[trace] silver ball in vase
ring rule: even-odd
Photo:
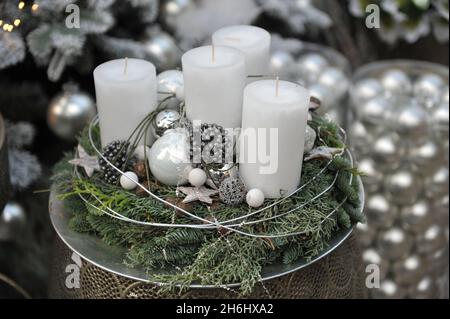
[[[335,102],[333,99],[333,95],[331,91],[323,85],[317,83],[308,87],[311,97],[317,98],[321,103],[321,107],[319,111],[322,115],[325,111],[329,110],[333,102]]]
[[[433,223],[434,217],[434,212],[433,207],[429,201],[425,200],[421,200],[413,204],[402,207],[401,212],[401,222],[403,228],[409,231],[417,234],[423,232]]]
[[[374,227],[369,227],[371,226],[367,223],[358,223],[356,227],[356,231],[359,243],[364,247],[369,247],[373,242],[375,238],[376,231]]]
[[[9,240],[13,239],[18,236],[25,226],[27,218],[24,208],[19,204],[15,202],[8,202],[5,206],[0,214],[0,240]]]
[[[358,121],[354,121],[350,126],[348,130],[349,141],[352,148],[359,154],[367,154],[370,150],[372,146],[373,140],[374,142],[374,137],[371,133],[363,123]]]
[[[377,167],[375,161],[371,158],[362,158],[358,164],[358,168],[363,174],[362,178],[365,188],[368,192],[372,193],[378,190],[383,179],[383,175]]]
[[[444,102],[439,104],[432,110],[431,117],[431,121],[433,129],[439,132],[443,132],[446,133],[446,137],[448,140],[449,122],[449,104],[448,102]]]
[[[358,113],[361,120],[366,123],[378,125],[379,124],[385,126],[390,119],[392,114],[393,107],[391,102],[386,98],[382,96],[379,96],[370,100],[363,104],[356,110]]]
[[[317,134],[315,130],[311,127],[308,125],[306,126],[305,139],[305,144],[304,151],[305,153],[309,153],[314,148],[317,136]]]
[[[52,132],[60,138],[64,140],[72,142],[75,141],[77,136],[92,119],[97,113],[95,103],[91,96],[83,92],[72,90],[65,90],[65,91],[55,96],[51,101],[48,107],[47,114],[47,123]]]
[[[365,210],[368,220],[369,225],[372,227],[382,228],[386,229],[392,226],[398,214],[398,210],[396,206],[391,204],[383,195],[378,194],[369,197],[367,201],[365,208]]]
[[[422,278],[419,282],[409,287],[408,292],[408,297],[412,299],[432,299],[435,294],[437,289],[434,281],[432,277],[427,276],[427,277]]]
[[[350,82],[346,74],[341,70],[335,67],[329,67],[325,69],[319,76],[317,83],[327,88],[331,91],[335,101],[341,99],[348,91],[350,84]]]
[[[410,205],[417,201],[421,192],[423,191],[423,182],[421,178],[417,177],[414,173],[409,170],[402,169],[391,174],[387,176],[384,185],[385,191],[388,198],[390,202],[400,205]]]
[[[170,70],[160,73],[157,77],[158,101],[160,103],[163,101],[162,107],[171,109],[178,110],[183,99],[182,92],[184,89],[184,82],[183,73],[178,70]]]
[[[417,251],[421,254],[431,254],[440,250],[446,247],[447,241],[444,228],[441,225],[435,224],[429,227],[422,233],[417,236],[416,243]]]
[[[380,274],[380,278],[381,280],[385,279],[387,274],[389,270],[389,261],[383,259],[381,255],[375,250],[375,249],[372,248],[365,250],[362,253],[362,258],[365,265],[377,265],[379,268]]]
[[[449,193],[449,170],[448,166],[443,166],[437,169],[435,173],[425,178],[425,192],[428,198],[439,198]]]
[[[180,122],[181,116],[178,111],[168,109],[162,111],[157,114],[152,124],[153,134],[156,138],[159,138],[165,134],[169,130],[174,129],[178,127]]]
[[[432,73],[421,75],[414,84],[414,96],[422,103],[429,107],[433,106],[441,100],[443,90],[447,86],[444,81],[439,75]]]
[[[426,272],[427,270],[427,264],[425,260],[421,256],[417,255],[409,255],[406,259],[397,261],[393,264],[392,272],[397,283],[404,285],[412,285],[417,284]]]
[[[393,280],[389,279],[385,279],[387,280],[383,280],[380,284],[380,288],[378,289],[372,289],[371,292],[373,298],[378,299],[402,299],[406,297],[407,291]]]
[[[320,75],[329,65],[329,63],[325,57],[317,53],[308,53],[300,57],[297,63],[298,70],[304,79],[305,78],[308,82],[308,83],[312,83],[317,82]]]
[[[414,243],[413,239],[410,235],[400,228],[396,227],[393,227],[381,233],[378,240],[378,244],[380,251],[381,256],[390,260],[397,260],[405,258],[409,255]]]
[[[431,273],[438,274],[442,274],[448,267],[449,255],[448,244],[448,240],[446,245],[442,248],[432,253],[425,255],[427,261],[430,266],[429,272]]]
[[[176,23],[180,15],[181,14],[193,6],[193,0],[163,0],[160,9],[160,16],[163,23],[167,27],[172,31],[176,31]]]
[[[408,158],[417,172],[421,173],[423,175],[428,175],[439,165],[442,160],[442,156],[440,147],[433,140],[429,140],[421,145],[416,146],[412,146],[409,150]]]
[[[167,70],[176,68],[179,64],[182,53],[172,36],[164,32],[160,31],[155,31],[151,30],[153,31],[148,31],[146,35],[141,41],[145,48],[149,59],[153,62],[158,70]]]
[[[397,169],[400,165],[405,152],[402,141],[398,134],[394,133],[385,133],[374,140],[372,146],[371,154],[376,164],[377,168],[383,171],[392,171]]]
[[[352,90],[352,94],[355,104],[365,103],[370,100],[375,98],[375,97],[383,95],[383,91],[384,89],[379,80],[372,78],[368,78],[370,79],[365,79],[358,82],[353,86]]]
[[[450,101],[449,92],[449,86],[447,86],[444,90],[441,97],[441,102],[443,103],[447,103],[447,105]]]
[[[151,172],[155,178],[163,184],[175,186],[187,183],[188,179],[188,175],[192,168],[190,161],[190,153],[189,138],[186,131],[181,129],[168,132],[155,141],[155,142],[151,148],[148,158],[149,165]]]
[[[397,130],[402,136],[402,137],[414,142],[421,142],[427,135],[430,120],[428,112],[420,105],[418,104],[416,100],[407,98],[402,100],[398,102],[398,108],[395,113],[394,118],[394,126]]]
[[[409,95],[412,91],[412,82],[410,78],[404,71],[397,69],[393,69],[385,72],[381,77],[381,82],[384,89],[388,95],[393,96],[402,96]]]
[[[291,54],[285,51],[276,51],[271,54],[269,69],[271,74],[275,75],[280,76],[280,78],[292,79],[294,73],[295,61]]]

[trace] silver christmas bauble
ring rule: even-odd
[[[447,86],[444,81],[439,75],[431,73],[420,76],[414,84],[414,95],[420,103],[424,104],[428,107],[432,107],[441,100],[443,90]]]
[[[422,233],[418,235],[416,241],[417,251],[421,254],[431,254],[440,250],[447,245],[447,241],[444,228],[441,225],[435,224],[429,227]]]
[[[393,264],[392,271],[395,279],[398,284],[405,285],[412,285],[417,284],[426,272],[427,270],[427,264],[425,260],[421,257],[417,255],[409,255],[406,259],[397,261]]]
[[[426,195],[430,198],[439,198],[449,193],[449,170],[448,166],[443,166],[437,170],[433,175],[425,177],[425,189]]]
[[[293,73],[295,66],[295,61],[291,54],[285,51],[276,51],[271,54],[269,69],[271,74],[275,76],[279,76],[280,78],[287,79],[292,79]]]
[[[360,81],[353,86],[352,90],[352,94],[355,104],[365,103],[370,100],[383,94],[383,87],[378,79],[370,78],[366,79]]]
[[[447,244],[442,247],[444,248],[439,249],[436,251],[425,256],[429,265],[430,265],[429,273],[441,274],[447,269],[449,260],[448,239]]]
[[[449,86],[447,86],[444,90],[441,97],[441,101],[442,103],[446,103],[448,104],[450,102],[449,97],[450,99],[449,94]]]
[[[382,75],[381,80],[382,85],[388,95],[393,96],[404,96],[410,94],[412,90],[412,83],[410,78],[404,71],[396,69],[392,69],[387,71]]]
[[[408,257],[413,244],[413,238],[403,230],[397,227],[394,227],[382,232],[379,237],[378,242],[379,247],[381,256],[390,260],[397,260]]]
[[[401,219],[402,227],[407,230],[411,232],[418,233],[424,232],[433,222],[434,217],[434,213],[433,208],[430,202],[426,200],[421,200],[413,204],[402,207],[401,212]]]
[[[377,125],[381,125],[385,126],[388,121],[391,117],[392,111],[392,104],[389,100],[381,96],[379,96],[366,102],[361,105],[361,107],[357,110],[360,118],[363,122]]]
[[[184,83],[183,72],[176,70],[169,70],[161,73],[157,76],[157,80],[158,100],[159,103],[163,102],[162,107],[177,110],[179,110],[181,100],[177,97],[177,93],[184,88]]]
[[[358,239],[360,244],[364,247],[369,247],[373,242],[375,238],[375,235],[376,231],[374,227],[369,227],[371,226],[367,223],[358,223],[356,227]]]
[[[427,131],[429,126],[429,117],[428,112],[413,99],[405,99],[398,102],[398,108],[395,113],[394,117],[394,121],[393,125],[396,129],[402,136],[402,137],[413,141],[417,141],[422,139],[427,135]]]
[[[66,91],[59,94],[53,98],[48,107],[47,114],[47,119],[48,125],[52,132],[60,138],[70,142],[75,141],[77,136],[96,114],[96,106],[94,100],[88,94],[77,91]]]
[[[444,102],[439,104],[432,110],[431,117],[431,121],[433,129],[438,131],[442,131],[447,133],[447,138],[448,140],[449,122],[449,104],[448,102]]]
[[[0,213],[0,240],[10,240],[18,236],[25,226],[27,218],[24,208],[20,204],[13,202],[8,202]]]
[[[364,124],[358,121],[354,121],[350,126],[348,130],[348,133],[350,145],[358,154],[367,154],[371,148],[372,142],[373,144],[374,137]]]
[[[317,134],[313,128],[308,125],[306,126],[305,139],[305,145],[304,152],[307,153],[308,153],[314,148],[316,139],[317,138]]]
[[[174,129],[178,127],[180,122],[181,116],[178,111],[167,109],[169,110],[164,110],[158,113],[155,118],[152,124],[153,133],[156,138],[159,138],[165,134],[169,130]]]
[[[237,175],[238,170],[236,165],[232,163],[228,163],[230,164],[216,165],[212,165],[212,167],[208,167],[207,174],[210,181],[209,186],[213,187],[214,188],[218,188],[223,181],[224,180],[229,177],[236,177]]]
[[[318,79],[318,83],[327,88],[331,91],[334,98],[334,100],[338,100],[342,98],[347,92],[349,88],[350,84],[349,80],[345,73],[341,70],[335,67],[329,67],[324,69],[322,73],[320,74]]]
[[[400,137],[395,133],[385,133],[374,140],[372,146],[371,154],[376,164],[377,168],[383,171],[390,171],[395,170],[398,168],[405,153],[404,149],[403,144]]]
[[[154,177],[163,184],[175,186],[187,183],[189,173],[192,168],[190,161],[190,153],[189,138],[187,134],[184,130],[175,130],[168,132],[158,139],[157,139],[151,148],[148,158],[150,170]]]
[[[408,297],[412,299],[430,299],[434,297],[432,296],[435,296],[437,288],[432,277],[427,276],[427,277],[422,278],[419,282],[409,287],[408,292]]]
[[[169,28],[172,32],[176,30],[176,23],[180,15],[194,5],[192,0],[163,0],[160,9],[160,17],[165,26]]]
[[[358,168],[363,174],[362,178],[364,184],[367,191],[372,193],[379,189],[381,183],[383,179],[383,175],[380,170],[376,168],[376,162],[371,158],[362,158],[358,164]]]
[[[378,194],[370,197],[367,201],[365,208],[365,210],[368,220],[370,226],[380,228],[388,228],[392,226],[397,216],[398,210],[395,205],[391,205],[391,203],[383,196]]]
[[[320,84],[316,83],[308,87],[309,92],[311,96],[317,98],[321,103],[321,107],[319,110],[322,114],[330,108],[333,102],[335,102],[333,99],[333,93],[327,88]]]
[[[149,31],[146,35],[141,41],[145,48],[147,54],[150,61],[154,63],[156,67],[159,71],[167,70],[176,68],[179,64],[181,57],[182,53],[172,36],[164,32],[160,31]]]
[[[406,294],[407,293],[405,289],[399,285],[394,281],[389,279],[388,279],[381,281],[380,288],[378,289],[372,289],[371,292],[373,298],[378,299],[401,299],[405,298]]]
[[[365,266],[370,265],[377,265],[379,269],[380,273],[380,280],[386,279],[385,278],[389,270],[389,261],[383,259],[380,255],[375,249],[371,248],[370,249],[364,250],[362,254],[362,258]]]
[[[384,185],[387,197],[391,203],[395,203],[399,205],[410,205],[417,201],[418,198],[423,189],[423,183],[422,179],[416,176],[409,170],[403,170],[405,169],[394,172],[393,174],[387,176]]]
[[[442,161],[442,156],[440,147],[432,140],[429,140],[421,145],[416,146],[412,146],[409,150],[408,158],[411,164],[412,163],[415,170],[423,175],[428,175],[431,171],[435,170],[436,166]]]
[[[317,81],[320,75],[329,65],[329,63],[325,57],[317,53],[309,53],[300,57],[297,63],[298,69],[303,78],[307,79],[309,84],[313,83]]]

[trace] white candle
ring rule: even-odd
[[[248,189],[258,188],[262,190],[267,198],[279,198],[297,189],[300,183],[303,159],[305,136],[310,96],[306,89],[296,84],[284,81],[265,80],[254,82],[246,87],[244,94],[244,100],[241,139],[240,140],[240,173]]]
[[[156,71],[154,65],[148,61],[136,59],[120,59],[110,61],[100,65],[94,71],[95,87],[101,134],[101,141],[103,146],[115,140],[127,140],[142,120],[150,113],[156,109],[157,105]],[[152,141],[151,133],[146,137],[149,145]],[[139,143],[144,144],[143,137]]]
[[[220,29],[213,34],[212,39],[214,45],[232,47],[237,49],[244,53],[246,57],[246,70],[247,76],[267,75],[269,71],[271,37],[270,33],[259,27],[244,25],[239,26],[231,26]],[[249,78],[249,82],[253,81],[256,79]]]
[[[245,70],[245,58],[244,54],[235,49],[227,47],[218,47],[206,46],[193,49],[184,54],[182,58],[185,92],[186,114],[191,121],[199,120],[205,123],[214,123],[222,126],[225,128],[235,128],[240,127],[242,112],[243,91],[245,86],[246,77]]]

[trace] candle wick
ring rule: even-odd
[[[276,79],[276,94],[277,98],[279,96],[280,80],[279,76],[277,76]]]
[[[212,48],[212,62],[215,63],[216,59],[215,45],[213,43]]]
[[[125,77],[127,75],[128,65],[128,57],[125,57],[124,72]]]

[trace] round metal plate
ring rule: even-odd
[[[90,263],[107,271],[133,280],[152,283],[157,285],[161,284],[148,279],[151,275],[142,268],[129,268],[124,263],[126,256],[126,248],[113,246],[109,246],[100,239],[92,235],[82,234],[76,232],[67,227],[72,214],[64,210],[63,203],[57,197],[56,193],[52,192],[50,196],[49,212],[52,223],[57,233],[64,243],[72,250]],[[266,281],[286,275],[299,270],[310,265],[326,256],[343,243],[351,233],[353,229],[346,229],[334,233],[329,243],[328,247],[317,256],[308,262],[304,259],[300,259],[291,264],[274,264],[263,268],[262,273],[262,281]],[[364,204],[364,192],[362,182],[358,179],[360,186],[360,193],[361,203]],[[192,284],[190,288],[216,288],[216,286],[211,286],[196,284]],[[239,283],[231,284],[224,286],[231,288],[239,286]]]

